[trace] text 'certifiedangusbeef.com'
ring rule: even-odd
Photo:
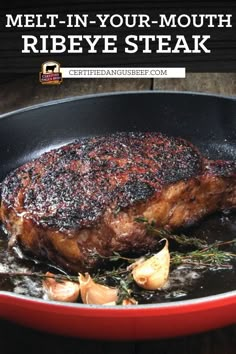
[[[185,68],[179,67],[181,68],[112,68],[104,67],[94,68],[90,67],[82,68],[77,68],[61,67],[60,70],[63,78],[161,78],[159,77],[166,78],[185,78],[186,72]]]

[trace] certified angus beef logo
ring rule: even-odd
[[[41,71],[39,74],[39,81],[43,84],[60,84],[62,81],[62,74],[60,71],[60,64],[54,61],[46,61],[48,62],[44,62],[41,67]]]

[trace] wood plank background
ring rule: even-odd
[[[60,336],[43,333],[16,325],[0,319],[0,328],[1,354],[17,354],[21,353],[48,354],[235,354],[236,342],[236,326],[230,326],[225,328],[196,335],[185,337],[161,340],[137,341],[105,341],[85,340],[78,338],[68,338]]]
[[[187,73],[186,79],[96,79],[65,79],[61,85],[48,86],[39,84],[38,75],[2,75],[0,79],[0,114],[27,106],[62,98],[73,96],[78,96],[87,94],[108,92],[121,91],[146,90],[154,90],[189,91],[215,93],[225,95],[236,96],[236,73]]]

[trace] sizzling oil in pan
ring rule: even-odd
[[[232,268],[216,268],[212,269],[206,268],[198,268],[191,266],[179,266],[171,271],[168,284],[163,290],[157,291],[140,291],[140,294],[136,294],[139,303],[155,303],[190,299],[213,295],[233,290],[235,290],[236,268],[236,261],[232,264]],[[218,241],[226,241],[234,239],[236,234],[236,212],[229,213],[220,213],[209,216],[194,226],[184,231],[185,234],[206,240],[208,244]],[[0,273],[13,272],[42,272],[51,271],[55,273],[55,270],[43,264],[19,258],[15,256],[14,251],[8,250],[7,243],[7,237],[1,228],[0,233]],[[4,275],[0,275],[0,290],[8,291],[23,295],[34,296],[32,297],[42,298],[44,294],[41,285],[41,280],[33,277],[11,277]],[[236,253],[236,244],[234,243],[227,247],[228,252]]]

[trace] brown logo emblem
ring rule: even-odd
[[[60,65],[58,62],[52,61],[46,61],[48,62],[44,62],[41,66],[41,71],[39,74],[39,81],[43,84],[52,84],[50,85],[57,84],[61,84],[62,80],[62,74],[60,71]]]

